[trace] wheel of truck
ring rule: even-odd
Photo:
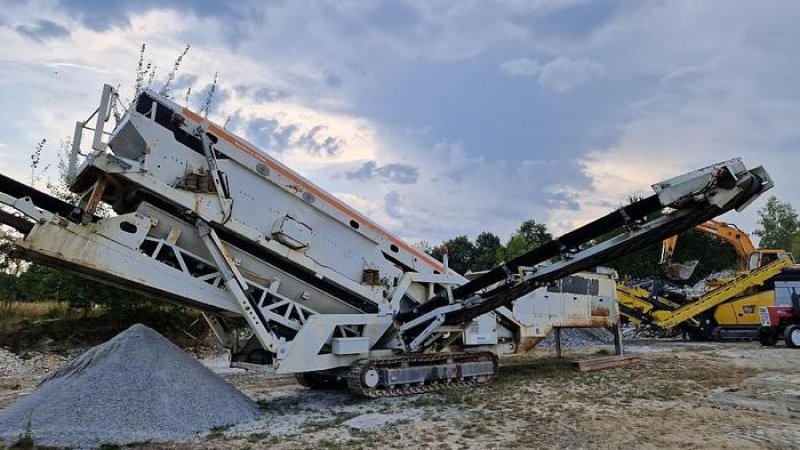
[[[775,331],[771,328],[765,327],[759,329],[758,335],[758,339],[762,346],[773,346],[777,343],[778,337]]]
[[[789,325],[785,330],[784,334],[784,338],[787,347],[792,348],[800,348],[800,326],[794,325]]]

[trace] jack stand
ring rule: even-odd
[[[622,341],[621,327],[618,325],[614,325],[611,329],[614,336],[615,355],[620,356],[624,356],[623,346]]]
[[[557,358],[562,358],[561,336],[561,328],[557,327],[555,328],[554,329],[554,334],[555,344],[556,354]]]

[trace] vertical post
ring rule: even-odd
[[[622,341],[621,328],[619,324],[612,326],[612,332],[614,335],[615,355],[620,356],[624,356]]]
[[[105,122],[109,117],[113,91],[113,87],[107,84],[104,84],[100,105],[97,114],[92,148],[98,151],[102,151],[105,150],[105,146],[102,142]]]
[[[558,327],[554,328],[554,336],[555,342],[556,356],[559,358],[563,357],[562,356],[561,339],[561,328]]]
[[[68,158],[67,173],[67,180],[69,184],[72,184],[75,180],[77,169],[78,156],[80,152],[80,147],[82,136],[82,131],[84,126],[84,122],[78,121],[76,123],[72,140],[72,147]]]

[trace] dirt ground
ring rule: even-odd
[[[223,376],[260,404],[266,415],[262,420],[217,430],[188,442],[163,444],[139,443],[136,448],[178,449],[333,448],[476,448],[800,448],[800,352],[781,347],[763,348],[756,343],[692,343],[681,341],[642,340],[628,343],[626,351],[639,357],[640,362],[622,368],[586,373],[574,372],[566,361],[554,358],[552,349],[536,349],[527,356],[505,359],[498,378],[483,386],[395,399],[366,400],[355,398],[345,391],[312,391],[295,384],[293,379],[267,379],[255,373],[224,372]],[[63,364],[63,358],[44,355],[5,370],[0,359],[0,409],[33,389],[38,378]],[[590,359],[601,347],[567,348],[566,359]]]

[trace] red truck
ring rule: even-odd
[[[759,342],[765,346],[774,346],[778,340],[783,339],[789,348],[800,348],[800,292],[800,269],[793,268],[786,270],[774,280],[775,306],[760,307],[760,314],[761,326],[759,330]]]

